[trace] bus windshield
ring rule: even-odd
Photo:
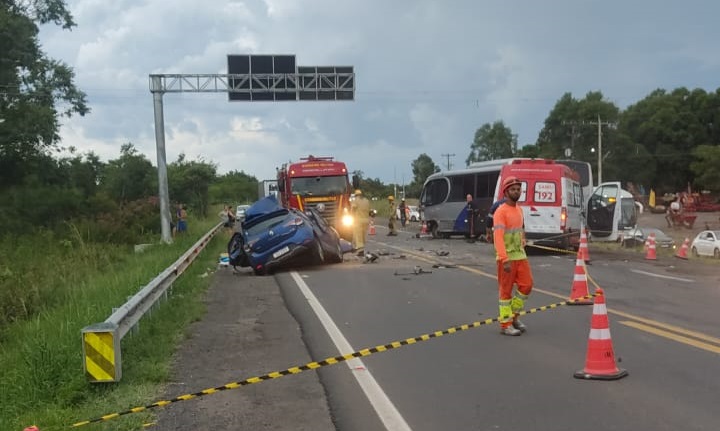
[[[291,193],[303,196],[316,196],[338,195],[346,193],[347,189],[347,180],[346,176],[319,176],[317,177],[300,177],[291,179]]]

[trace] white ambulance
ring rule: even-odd
[[[510,176],[518,177],[522,184],[522,192],[518,203],[523,211],[527,243],[566,249],[572,248],[577,249],[579,245],[583,206],[583,196],[578,173],[566,165],[545,159],[517,159],[506,165],[502,166],[496,187],[495,196],[496,201],[503,197],[500,187],[504,179]]]

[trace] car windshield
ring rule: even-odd
[[[345,193],[347,189],[347,178],[344,176],[330,176],[326,177],[307,177],[293,178],[291,184],[291,192],[303,196],[315,196],[337,195]]]
[[[643,232],[645,236],[649,236],[652,233],[654,233],[656,237],[667,237],[667,236],[664,232],[659,229],[655,228],[643,228]]]

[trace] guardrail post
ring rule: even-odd
[[[122,372],[121,361],[121,350],[120,346],[121,338],[118,333],[118,325],[106,322],[102,322],[88,326],[82,329],[84,371],[89,381],[95,383],[116,382],[120,381]]]

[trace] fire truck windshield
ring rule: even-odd
[[[347,178],[344,176],[327,176],[325,177],[300,177],[291,179],[291,193],[303,196],[311,196],[315,195],[319,196],[336,195],[342,194],[347,192]]]

